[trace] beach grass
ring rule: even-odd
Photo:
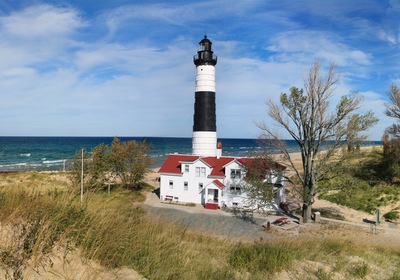
[[[142,195],[120,188],[111,189],[111,194],[106,191],[85,194],[82,205],[79,196],[68,190],[67,183],[60,174],[28,172],[13,174],[0,174],[0,207],[1,239],[9,241],[0,243],[0,264],[4,271],[10,275],[10,279],[22,279],[24,270],[29,266],[45,266],[51,270],[49,254],[56,245],[66,249],[62,252],[67,255],[78,247],[84,259],[93,260],[109,270],[127,267],[133,269],[149,279],[276,279],[293,274],[302,276],[313,275],[317,278],[343,276],[357,278],[380,276],[385,271],[389,277],[399,276],[400,250],[396,247],[378,245],[370,240],[363,242],[357,242],[346,239],[322,237],[286,238],[255,242],[246,240],[238,241],[225,236],[215,236],[210,234],[198,233],[186,227],[164,221],[147,213],[137,202],[143,199]]]
[[[374,213],[381,208],[386,206],[395,205],[400,201],[400,190],[397,182],[389,182],[385,176],[385,168],[383,164],[382,149],[375,148],[373,149],[365,150],[361,153],[349,158],[342,168],[339,176],[332,176],[332,179],[326,180],[319,183],[321,193],[319,197],[337,204],[343,205],[356,210],[360,210],[369,213]]]

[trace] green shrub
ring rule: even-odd
[[[399,212],[395,211],[391,211],[391,212],[386,213],[382,216],[386,219],[385,220],[391,221],[396,220],[399,218]]]

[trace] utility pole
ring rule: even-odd
[[[83,198],[83,173],[84,167],[83,169],[84,159],[84,148],[82,148],[82,155],[81,170],[81,195],[80,200],[82,206]]]

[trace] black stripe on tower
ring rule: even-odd
[[[194,116],[194,122],[193,131],[209,131],[216,132],[216,111],[215,96],[215,92],[205,91],[195,92]]]

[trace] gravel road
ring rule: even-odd
[[[262,225],[266,219],[254,218],[251,220],[246,220],[234,216],[214,215],[199,213],[190,213],[182,210],[153,207],[146,205],[143,207],[152,215],[159,217],[164,220],[176,223],[193,230],[206,232],[211,234],[224,235],[232,237],[238,237],[246,239],[254,239],[267,238],[266,234],[263,230]]]
[[[141,206],[150,214],[169,222],[177,223],[192,230],[225,236],[229,238],[236,238],[250,240],[270,239],[275,237],[273,233],[267,232],[263,229],[262,224],[268,220],[266,218],[259,216],[251,218],[247,218],[239,217],[227,212],[220,210],[212,210],[204,209],[200,204],[193,207],[161,203],[157,196],[153,193],[149,193],[146,200]],[[278,216],[268,216],[269,221],[274,221]]]

